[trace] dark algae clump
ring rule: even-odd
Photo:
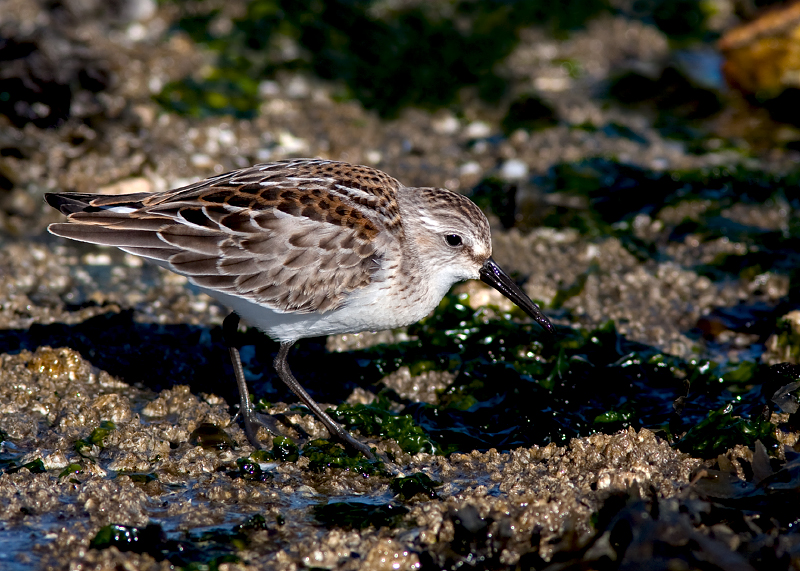
[[[438,405],[415,402],[405,404],[398,414],[387,413],[391,392],[384,392],[377,405],[338,408],[339,420],[370,435],[386,435],[399,418],[405,431],[393,436],[401,443],[422,441],[436,443],[431,451],[449,453],[494,448],[501,451],[553,442],[563,446],[572,438],[600,432],[611,433],[626,427],[649,428],[676,443],[680,449],[708,458],[738,444],[753,445],[758,438],[775,448],[774,425],[760,417],[767,403],[757,382],[762,372],[749,364],[720,364],[698,359],[686,361],[621,337],[611,323],[594,330],[559,329],[559,334],[551,338],[539,333],[536,326],[517,323],[511,313],[490,319],[486,308],[471,310],[466,294],[448,294],[437,313],[409,330],[418,339],[391,347],[379,347],[382,356],[372,360],[355,356],[369,377],[371,368],[380,368],[382,375],[391,372],[391,363],[407,363],[412,370],[441,368],[457,372],[454,381],[440,393]],[[713,433],[714,445],[706,441]],[[421,450],[414,445],[409,452]]]
[[[360,529],[370,526],[378,527],[387,526],[395,526],[399,521],[409,510],[404,506],[392,503],[377,504],[359,501],[337,501],[315,506],[312,510],[316,519],[325,526],[353,529]]]
[[[131,552],[149,555],[157,561],[168,561],[173,565],[186,569],[218,569],[222,563],[234,563],[242,561],[235,553],[247,547],[253,534],[257,532],[274,532],[275,524],[269,525],[262,514],[254,514],[239,524],[229,527],[211,529],[206,531],[177,534],[167,534],[159,524],[151,524],[142,527],[114,524],[105,526],[98,531],[90,544],[91,548],[101,550],[113,547],[123,552]]]
[[[432,498],[438,497],[434,489],[440,487],[443,483],[434,480],[424,473],[417,473],[404,477],[397,477],[393,479],[390,485],[391,489],[403,500],[408,500],[418,494]]]

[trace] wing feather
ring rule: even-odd
[[[329,312],[342,306],[351,292],[381,278],[381,260],[398,255],[392,241],[404,239],[396,208],[395,193],[401,184],[377,170],[329,161],[299,160],[252,167],[212,178],[165,193],[110,196],[63,193],[47,194],[46,201],[68,216],[68,222],[52,224],[48,229],[54,234],[82,241],[118,247],[131,254],[153,259],[208,290],[236,295],[280,312]]]
[[[112,227],[64,223],[56,223],[49,226],[47,230],[56,235],[72,239],[101,245],[121,247],[125,246],[142,247],[157,247],[163,244],[156,233],[144,230],[117,229]]]
[[[121,250],[127,253],[160,262],[168,262],[171,257],[177,253],[176,249],[168,248],[148,248],[126,247],[120,247]]]

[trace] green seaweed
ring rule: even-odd
[[[421,495],[435,500],[439,497],[434,488],[441,486],[443,482],[435,481],[426,474],[422,473],[416,473],[405,477],[394,477],[390,483],[390,487],[395,494],[403,500],[408,500],[417,495]]]
[[[774,425],[767,420],[759,418],[747,419],[733,415],[733,404],[728,404],[723,408],[710,412],[707,417],[695,426],[689,429],[676,443],[676,448],[702,458],[712,458],[739,444],[750,447],[754,446],[756,441],[760,440],[768,449],[775,449],[778,445]]]
[[[323,439],[318,439],[308,442],[301,450],[302,456],[309,458],[309,468],[314,471],[322,471],[328,468],[336,468],[360,473],[364,475],[377,475],[383,473],[383,466],[381,462],[376,460],[369,460],[359,453],[357,457],[350,456],[346,450],[340,445]]]
[[[273,461],[290,462],[296,462],[299,457],[300,453],[296,444],[288,438],[280,436],[273,436],[273,448],[269,451],[263,450],[259,450],[251,454],[249,457],[258,462],[269,462]]]
[[[36,474],[45,473],[46,471],[43,461],[40,457],[36,459],[26,463],[19,466],[11,466],[5,469],[5,473],[10,474],[17,473],[23,469],[27,469],[31,474]]]
[[[104,441],[110,432],[116,429],[115,423],[111,421],[101,421],[100,426],[94,429],[88,437],[77,440],[74,446],[75,451],[83,457],[91,457],[94,446],[101,450],[104,446]]]
[[[276,461],[295,462],[299,457],[299,450],[296,444],[289,439],[284,437],[273,437],[273,447],[271,451],[271,455]]]
[[[327,411],[338,421],[351,429],[358,429],[361,433],[383,439],[390,438],[395,440],[405,452],[412,454],[423,452],[431,454],[440,454],[441,450],[435,442],[418,426],[414,422],[413,418],[408,415],[399,415],[388,410],[389,402],[384,399],[368,405],[360,404],[351,405],[345,404]]]
[[[472,357],[461,362],[456,379],[441,393],[438,406],[410,403],[403,412],[412,414],[419,425],[447,452],[494,448],[505,450],[515,447],[552,442],[564,444],[571,438],[602,430],[608,433],[626,427],[645,427],[671,434],[682,434],[704,418],[709,410],[716,410],[735,398],[736,415],[749,422],[750,412],[765,403],[760,384],[752,384],[760,369],[754,363],[718,364],[700,360],[685,361],[662,353],[652,347],[632,342],[619,335],[611,322],[593,330],[562,330],[557,338],[531,343],[529,336],[535,326],[515,324],[510,318],[502,327],[495,320],[484,321],[484,312],[469,312],[465,297],[449,296],[438,313],[414,329],[424,347],[437,346],[441,352],[455,351]],[[487,335],[487,329],[514,329],[502,334]],[[734,437],[729,443],[753,443],[750,437],[737,442]],[[678,412],[672,403],[680,400],[684,404]]]
[[[61,478],[75,474],[82,473],[83,469],[82,465],[78,463],[71,463],[62,470],[58,477]]]
[[[637,411],[634,406],[626,402],[621,404],[618,408],[608,410],[596,416],[593,421],[595,425],[606,425],[629,426],[631,421],[637,413]]]
[[[272,475],[268,472],[263,471],[258,462],[253,460],[250,458],[240,458],[236,460],[238,468],[238,473],[234,475],[249,481],[259,481],[264,482],[272,479]]]

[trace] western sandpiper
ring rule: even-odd
[[[446,189],[407,187],[385,173],[369,167],[326,160],[296,159],[255,166],[220,175],[168,192],[115,195],[48,193],[46,201],[68,217],[68,222],[49,225],[50,233],[75,240],[114,247],[149,260],[188,278],[190,282],[234,311],[224,324],[227,334],[239,324],[237,314],[281,344],[274,365],[279,377],[323,423],[333,436],[372,459],[372,451],[324,412],[295,379],[286,361],[289,350],[299,338],[395,328],[412,324],[431,312],[455,282],[479,278],[509,298],[548,331],[555,330],[544,314],[493,260],[490,227],[484,213],[466,197]],[[257,426],[262,423],[252,407],[236,346],[229,344],[241,401],[240,410],[248,440],[258,448]]]

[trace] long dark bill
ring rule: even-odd
[[[481,280],[500,292],[506,297],[512,301],[534,319],[546,330],[551,333],[555,333],[555,328],[539,308],[512,280],[496,263],[492,258],[489,258],[479,271]]]

